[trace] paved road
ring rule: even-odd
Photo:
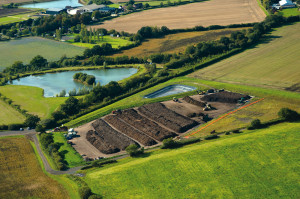
[[[3,131],[1,132],[0,130],[0,137],[8,136],[21,135],[34,134],[36,133],[34,129],[32,130],[16,131]]]

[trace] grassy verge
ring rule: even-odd
[[[106,198],[210,198],[218,197],[225,198],[298,198],[300,187],[298,181],[299,177],[299,170],[297,150],[299,149],[299,144],[297,141],[300,137],[298,130],[300,127],[300,123],[285,123],[268,128],[225,137],[222,139],[202,142],[181,148],[172,150],[166,150],[157,154],[153,153],[149,157],[141,158],[131,158],[125,159],[114,165],[88,171],[85,180],[94,192],[102,195]]]
[[[49,154],[44,151],[45,150],[42,146],[41,143],[40,145],[43,153],[49,163],[50,167],[55,170],[59,170],[54,161],[52,157],[51,158]],[[40,143],[40,137],[38,136],[37,136],[39,143]]]
[[[266,15],[267,16],[271,15],[270,14],[265,8],[262,4],[260,0],[256,0],[259,6],[263,11]]]
[[[78,152],[74,149],[71,145],[67,144],[67,141],[62,132],[56,132],[58,133],[53,133],[54,142],[57,143],[61,144],[61,147],[59,148],[59,152],[63,154],[65,158],[64,159],[67,163],[68,167],[75,167],[84,164],[85,162]]]
[[[57,175],[59,176],[52,175],[48,173],[47,173],[45,169],[42,161],[37,151],[35,144],[32,142],[30,142],[31,145],[35,153],[37,159],[44,173],[48,176],[60,183],[66,189],[68,193],[70,198],[75,199],[80,199],[80,197],[78,193],[78,188],[77,184],[73,182],[73,181],[68,178],[67,179],[67,175]]]

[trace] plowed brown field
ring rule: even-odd
[[[211,0],[209,1],[173,7],[155,9],[131,14],[108,21],[106,21],[100,25],[93,26],[93,28],[98,28],[115,29],[118,31],[122,31],[136,33],[142,26],[166,26],[171,29],[186,28],[191,28],[199,25],[203,26],[218,25],[223,25],[258,22],[264,20],[265,14],[260,8],[256,0]]]

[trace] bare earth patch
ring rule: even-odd
[[[213,0],[209,1],[173,7],[155,9],[131,14],[108,21],[106,21],[100,25],[93,26],[93,28],[98,28],[115,29],[118,31],[124,31],[132,33],[136,33],[142,26],[166,26],[171,29],[186,28],[191,28],[197,26],[224,25],[258,22],[264,20],[265,14],[260,8],[256,0]]]
[[[84,157],[94,158],[101,157],[109,157],[124,154],[124,147],[118,147],[120,150],[109,152],[102,149],[113,149],[117,142],[112,139],[121,139],[120,137],[124,136],[135,141],[145,148],[153,147],[161,144],[161,141],[166,137],[174,137],[178,135],[174,133],[174,129],[181,136],[183,136],[198,125],[205,123],[203,117],[208,114],[208,118],[215,118],[238,107],[240,105],[236,103],[230,103],[218,100],[210,100],[209,103],[213,108],[208,111],[203,111],[203,105],[206,100],[202,100],[208,96],[199,95],[195,95],[190,97],[194,104],[191,104],[191,100],[188,102],[181,97],[177,103],[171,100],[159,103],[149,104],[133,109],[127,109],[115,114],[110,114],[101,118],[113,129],[117,132],[115,137],[109,137],[103,130],[95,128],[95,125],[99,119],[93,121],[75,129],[78,133],[79,137],[75,137],[72,141],[74,143],[73,147]],[[146,135],[157,142],[149,142],[142,137]],[[90,135],[91,130],[95,131],[95,135]],[[218,93],[209,95],[210,96],[218,95]],[[201,106],[195,102],[201,102]],[[103,124],[99,127],[104,128]],[[220,95],[227,93],[223,92]]]

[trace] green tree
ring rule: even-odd
[[[178,143],[174,140],[172,139],[174,138],[168,138],[163,140],[163,144],[161,148],[163,149],[174,148],[178,146]]]
[[[258,119],[254,119],[256,120],[253,120],[248,128],[249,130],[254,129],[258,129],[262,127],[261,121]]]
[[[62,33],[61,29],[57,29],[56,32],[55,37],[56,35],[56,40],[60,41],[62,37]]]
[[[33,115],[29,114],[26,118],[25,123],[26,126],[31,127],[36,127],[37,123],[41,120],[40,119],[37,115]]]
[[[40,55],[35,56],[30,62],[30,65],[36,68],[41,68],[46,66],[47,64],[47,60]]]
[[[144,148],[142,148],[144,147],[140,148],[135,144],[131,144],[133,145],[130,145],[125,149],[128,154],[132,157],[135,157],[144,153]]]
[[[76,114],[80,110],[79,101],[79,100],[72,96],[70,96],[66,101],[65,103],[61,105],[61,110],[67,115],[72,115]]]
[[[299,118],[299,114],[295,111],[288,108],[281,108],[279,112],[278,111],[278,116],[283,119],[287,121],[297,121]]]

